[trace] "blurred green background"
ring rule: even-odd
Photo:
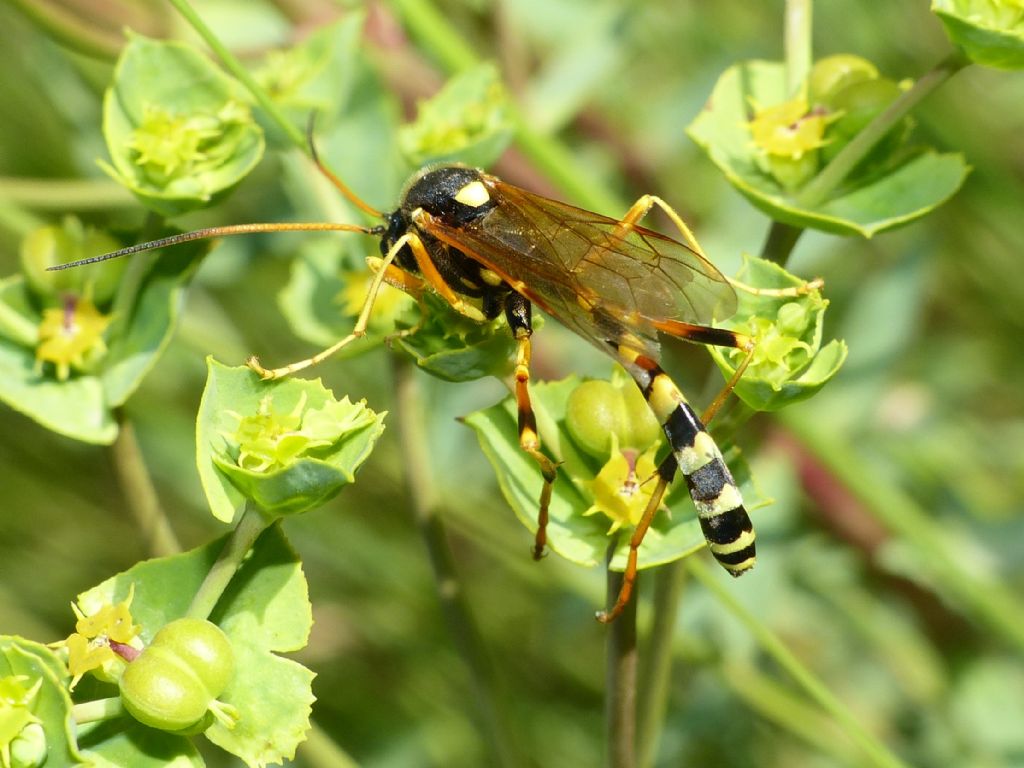
[[[727,588],[809,666],[867,727],[911,766],[1024,766],[1024,503],[1024,276],[1024,76],[969,66],[915,110],[919,140],[963,154],[975,170],[954,200],[910,227],[867,241],[807,233],[788,264],[799,275],[824,277],[830,305],[825,335],[846,338],[851,352],[843,371],[818,396],[775,417],[759,416],[739,436],[761,488],[776,504],[756,511],[758,570]],[[782,3],[450,0],[436,6],[464,45],[497,65],[534,131],[553,134],[607,195],[629,202],[647,191],[663,196],[682,212],[722,271],[734,271],[743,252],[758,253],[770,223],[733,190],[684,134],[723,69],[740,60],[782,56]],[[472,681],[444,618],[406,483],[396,430],[390,429],[352,487],[318,512],[288,521],[285,528],[304,560],[317,624],[300,660],[317,673],[314,718],[360,764],[377,768],[491,765]],[[523,766],[588,766],[602,763],[605,628],[592,619],[603,598],[604,576],[549,557],[538,565],[529,558],[530,537],[504,503],[472,433],[455,419],[504,396],[500,381],[448,384],[422,376],[433,466],[454,558],[496,669],[498,693]],[[100,104],[113,59],[73,52],[43,31],[35,13],[53,14],[115,56],[124,26],[158,37],[191,36],[171,11],[149,1],[32,0],[0,4],[0,275],[18,270],[17,244],[27,231],[72,213],[100,226],[139,227],[143,210],[103,175]],[[148,555],[125,508],[108,451],[57,436],[5,407],[0,409],[0,630],[51,642],[69,633],[73,595]],[[315,350],[292,335],[275,302],[305,236],[279,235],[225,243],[202,265],[176,339],[126,408],[182,545],[197,545],[224,531],[206,512],[194,464],[194,420],[209,354],[233,364],[256,352],[268,365],[290,362]],[[677,621],[667,717],[657,766],[858,766],[866,759],[760,650],[750,635],[700,584],[685,584]],[[350,132],[327,148],[332,166],[373,205],[393,207],[404,175],[392,132],[445,79],[443,56],[406,22],[418,2],[369,3],[363,56],[353,64]],[[815,55],[857,52],[893,79],[921,76],[950,46],[926,4],[859,2],[815,6]],[[286,153],[272,152],[224,204],[181,221],[182,227],[338,216]],[[251,61],[361,4],[196,0],[196,8],[236,53]],[[383,411],[395,409],[393,354],[380,349],[361,357],[330,362],[317,372],[328,386]],[[534,342],[536,377],[608,373],[607,361],[569,333],[549,322]],[[665,364],[698,402],[707,402],[705,351],[672,345]],[[572,200],[521,153],[512,149],[495,169],[510,182]],[[641,581],[640,630],[650,623],[648,576]]]

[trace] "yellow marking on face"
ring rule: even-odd
[[[483,183],[479,179],[468,183],[461,188],[455,195],[455,200],[460,203],[473,208],[479,207],[487,203],[490,199],[489,193]]]
[[[734,541],[722,544],[712,543],[709,545],[713,553],[724,555],[728,555],[741,550],[754,544],[756,537],[753,530],[743,532]]]
[[[493,270],[481,268],[479,271],[479,275],[482,281],[488,285],[495,287],[502,284],[503,280],[500,275],[493,271]]]
[[[657,374],[652,381],[648,399],[648,403],[660,422],[666,421],[675,409],[681,404],[686,402],[685,397],[666,374]]]
[[[736,486],[730,484],[726,484],[716,499],[709,501],[695,501],[695,506],[700,517],[705,518],[712,518],[736,508],[742,506],[742,497]]]

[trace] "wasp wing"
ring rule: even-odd
[[[495,204],[486,214],[455,229],[434,217],[422,224],[426,232],[484,265],[547,313],[607,353],[609,344],[630,341],[656,359],[659,347],[655,324],[666,319],[705,325],[730,316],[736,308],[734,291],[718,270],[699,254],[677,241],[637,225],[626,230],[616,220],[537,195],[485,175],[485,182]]]

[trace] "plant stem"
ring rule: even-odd
[[[103,60],[112,61],[117,58],[124,42],[120,35],[109,34],[88,26],[72,14],[52,3],[39,0],[12,0],[13,4],[56,41],[86,56]]]
[[[186,613],[189,618],[207,619],[251,548],[262,533],[273,521],[254,508],[247,507],[238,523],[231,533],[220,554],[197,591]]]
[[[73,704],[72,717],[75,723],[79,725],[118,717],[124,713],[123,705],[120,696]]]
[[[847,707],[787,648],[783,642],[740,603],[718,577],[710,572],[698,557],[691,557],[684,560],[690,574],[699,581],[744,625],[766,653],[814,700],[831,716],[844,731],[862,750],[872,765],[884,768],[909,768],[906,764],[890,751],[885,745],[864,729]]]
[[[415,32],[418,39],[433,55],[444,70],[450,73],[456,73],[470,69],[479,63],[479,59],[474,51],[448,22],[444,15],[428,0],[391,0],[390,4]]]
[[[216,36],[189,4],[188,0],[168,0],[203,39],[224,65],[250,92],[268,116],[300,151],[307,153],[308,149],[304,133],[291,123],[266,92],[255,80],[241,63]]]
[[[779,419],[848,490],[870,509],[872,514],[892,531],[912,542],[935,579],[942,582],[946,589],[964,603],[985,626],[1024,652],[1024,604],[1001,583],[974,575],[962,566],[952,540],[944,537],[941,530],[924,510],[899,488],[886,482],[850,449],[849,443],[833,437],[811,420],[791,412],[780,412]]]
[[[115,471],[130,512],[142,537],[147,553],[156,556],[166,556],[180,552],[181,548],[172,527],[161,505],[137,439],[133,422],[127,417],[123,408],[118,408],[115,413],[119,428],[117,438],[110,449]]]
[[[644,656],[646,661],[640,674],[638,707],[637,748],[637,763],[640,768],[649,768],[655,764],[666,712],[670,685],[676,620],[686,572],[682,559],[653,570],[655,585],[653,604],[654,621],[646,645]]]
[[[525,155],[563,192],[581,206],[612,216],[624,213],[628,207],[627,203],[608,191],[600,179],[576,159],[563,143],[551,136],[537,132],[530,127],[529,119],[512,104],[510,117],[516,128],[516,143]],[[415,36],[449,74],[458,73],[481,63],[480,59],[429,0],[390,0],[392,5]]]
[[[616,620],[610,624],[606,644],[606,710],[607,768],[636,768],[637,656],[636,599],[635,595]],[[609,569],[607,571],[607,588],[606,605],[609,610],[615,603],[623,581],[623,574]],[[605,564],[610,565],[615,549],[616,537],[609,546]]]
[[[805,229],[777,221],[773,221],[761,252],[761,258],[777,263],[781,266],[785,266],[798,240],[803,233]]]
[[[883,138],[898,123],[922,100],[950,77],[969,63],[962,53],[955,51],[949,55],[892,102],[883,112],[878,115],[845,146],[821,172],[804,187],[797,199],[797,204],[804,208],[813,208],[825,201],[828,197]]]
[[[812,18],[813,4],[812,0],[787,0],[785,12],[784,46],[785,50],[787,93],[788,98],[794,96],[804,84],[812,62]]]
[[[307,764],[315,768],[358,768],[358,763],[349,755],[314,722],[307,734],[307,738],[300,748],[300,753],[303,764]]]
[[[416,523],[427,550],[437,586],[439,599],[448,628],[471,672],[480,714],[488,735],[495,765],[502,766],[521,765],[517,743],[508,730],[506,715],[497,692],[497,681],[495,669],[467,599],[452,556],[444,523],[439,513],[439,494],[434,479],[430,446],[423,417],[428,411],[423,399],[417,370],[409,358],[392,356],[397,392],[397,406],[395,410],[403,465],[407,474],[408,488]]]
[[[64,212],[69,210],[88,211],[120,207],[135,207],[138,201],[123,187],[112,180],[96,179],[50,179],[2,177],[0,181],[0,200],[35,209],[58,211]]]

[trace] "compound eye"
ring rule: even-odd
[[[484,184],[477,179],[466,184],[455,194],[454,199],[458,202],[472,208],[478,208],[489,202],[490,198],[489,194]]]

